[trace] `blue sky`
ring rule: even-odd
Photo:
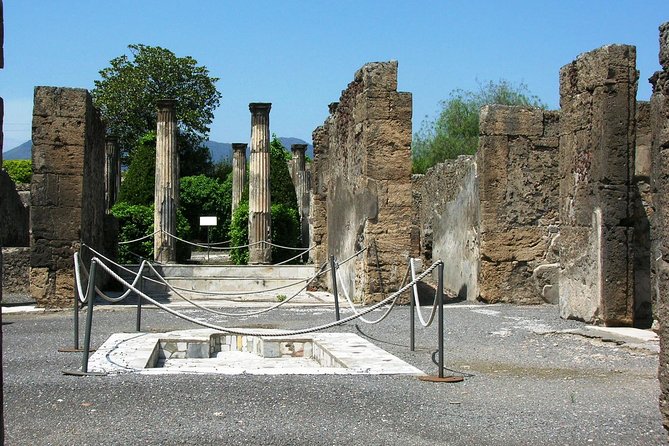
[[[294,136],[311,142],[311,132],[327,118],[327,104],[336,101],[359,67],[370,61],[399,60],[399,90],[413,93],[414,108],[413,125],[416,132],[426,115],[434,117],[440,103],[454,88],[475,89],[478,81],[505,79],[524,83],[551,108],[559,108],[558,70],[584,52],[609,43],[635,44],[640,75],[638,99],[645,100],[652,94],[647,79],[658,67],[658,25],[669,20],[668,0],[553,0],[457,1],[341,0],[319,1],[136,0],[93,1],[87,0],[4,0],[5,48],[5,69],[0,71],[0,94],[5,100],[5,151],[30,138],[33,87],[39,85],[92,88],[99,70],[107,66],[109,60],[126,52],[129,43],[165,46],[180,56],[191,55],[220,79],[217,85],[223,97],[211,128],[211,140],[227,142],[248,142],[250,135],[249,102],[272,102],[271,131],[281,136]]]

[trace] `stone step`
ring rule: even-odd
[[[275,266],[245,265],[241,266],[219,265],[160,265],[155,268],[164,279],[173,286],[184,289],[211,292],[257,291],[263,293],[282,287],[277,293],[287,295],[299,291],[305,284],[305,280],[310,279],[316,272],[316,268],[312,265],[287,265]],[[150,281],[145,281],[144,290],[149,293],[165,293],[165,287]],[[126,272],[122,274],[126,281],[131,282],[133,278],[131,274]],[[134,271],[138,271],[138,265],[132,265],[128,267]]]

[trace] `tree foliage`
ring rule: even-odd
[[[197,61],[190,56],[178,57],[171,51],[162,47],[133,44],[128,46],[131,57],[125,54],[110,60],[110,66],[99,71],[101,79],[95,81],[95,87],[92,92],[94,103],[100,110],[111,136],[118,138],[121,149],[130,154],[141,136],[156,129],[156,102],[160,99],[170,98],[177,101],[176,111],[179,131],[184,149],[197,150],[209,131],[209,126],[213,119],[213,112],[219,104],[221,95],[217,90],[215,84],[219,79],[210,76],[207,67],[197,65]]]
[[[119,201],[125,202],[132,205],[149,205],[153,204],[155,192],[155,171],[156,149],[156,133],[153,131],[147,133],[140,138],[136,148],[129,167],[126,173],[119,192]]]
[[[4,160],[2,164],[2,168],[7,171],[10,178],[17,184],[30,183],[32,175],[32,164],[31,160]]]
[[[526,85],[522,83],[515,85],[505,80],[480,84],[478,91],[466,91],[459,89],[453,91],[447,100],[440,102],[441,110],[436,119],[424,121],[420,131],[414,134],[412,145],[413,169],[414,173],[423,173],[430,167],[447,159],[453,159],[460,155],[474,154],[478,148],[479,126],[479,112],[481,107],[488,104],[494,104],[527,106],[545,108],[545,104],[536,96],[531,93]]]
[[[207,228],[200,227],[199,216],[217,216],[218,225],[210,229],[210,242],[219,242],[227,239],[231,216],[232,186],[231,174],[225,182],[221,182],[217,179],[201,175],[181,178],[180,187],[180,208],[188,221],[191,229],[189,240],[207,241]]]
[[[279,139],[273,133],[270,145],[270,191],[272,204],[282,204],[292,209],[297,209],[297,200],[294,185],[288,168],[287,161],[291,159],[291,155],[287,152]]]

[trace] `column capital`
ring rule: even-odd
[[[159,109],[172,109],[176,108],[176,103],[177,101],[173,99],[160,99],[156,101],[156,107]]]
[[[298,154],[301,152],[303,155],[306,150],[308,145],[299,143],[300,144],[292,144],[291,146],[291,150],[294,154]]]
[[[253,103],[249,103],[249,109],[252,114],[269,114],[269,113],[271,109],[271,103],[267,103],[255,102]]]
[[[232,148],[234,152],[245,152],[248,146],[248,144],[246,143],[232,143]]]

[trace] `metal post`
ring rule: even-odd
[[[443,296],[443,282],[444,266],[443,262],[440,262],[437,267],[438,273],[437,296],[439,300],[438,305],[438,326],[439,334],[438,332],[439,352],[438,364],[439,370],[439,378],[444,378],[444,319]]]
[[[336,320],[339,321],[340,319],[340,311],[338,299],[338,292],[337,281],[336,270],[337,266],[336,265],[335,258],[332,254],[330,257],[330,264],[332,281],[332,285],[334,297],[335,310],[336,314]]]
[[[414,291],[415,287],[412,287],[410,293],[410,351],[415,351],[415,307],[416,303],[415,300],[417,297]],[[412,260],[410,257],[409,261],[411,274],[411,281],[414,281],[413,275]]]
[[[138,301],[137,303],[136,320],[136,331],[139,332],[141,331],[141,325],[142,303],[142,296],[136,292]],[[143,270],[140,270],[139,290],[143,292],[144,288],[144,283]]]
[[[86,327],[84,343],[84,352],[82,360],[82,365],[81,369],[82,373],[88,373],[88,362],[90,351],[90,342],[93,311],[93,305],[95,297],[95,275],[97,262],[93,260],[90,267],[89,281],[86,293],[86,298],[88,302],[86,321]]]
[[[75,290],[74,309],[74,345],[73,349],[76,351],[79,350],[79,300],[78,291]]]

